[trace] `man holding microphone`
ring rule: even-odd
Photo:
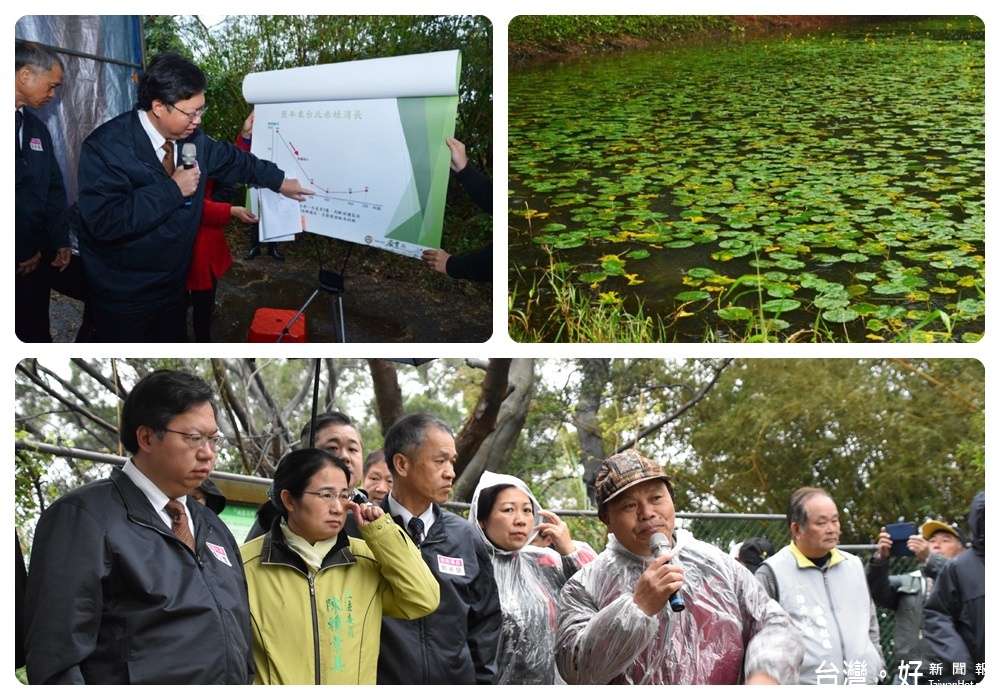
[[[598,514],[609,530],[608,546],[598,559],[577,572],[563,588],[559,607],[557,661],[560,674],[570,684],[676,684],[797,683],[802,654],[802,639],[788,615],[767,595],[748,570],[716,547],[696,540],[687,532],[675,530],[672,481],[663,468],[632,449],[605,460],[596,478]],[[672,553],[654,556],[649,541],[659,534],[667,537]],[[679,593],[685,607],[669,602]]]
[[[204,200],[205,177],[263,186],[299,201],[312,193],[268,161],[260,160],[233,145],[215,141],[198,128],[206,106],[204,73],[194,64],[177,54],[164,54],[153,58],[139,80],[138,108],[114,118],[97,129],[83,143],[79,168],[80,247],[89,287],[98,337],[101,342],[186,342],[187,293],[185,281]]]

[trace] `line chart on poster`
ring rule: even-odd
[[[461,71],[461,52],[454,50],[297,67],[250,74],[244,78],[243,96],[254,108],[255,117],[251,153],[276,164],[288,178],[314,193],[290,203],[270,190],[258,189],[250,198],[251,206],[260,207],[260,240],[292,240],[300,232],[319,234],[418,258],[423,250],[440,248],[450,176],[450,152],[445,141],[455,133]]]
[[[303,153],[289,140],[284,137],[280,128],[271,126],[272,140],[272,153],[277,146],[282,147],[292,160],[299,175],[298,179],[303,183],[308,183],[308,187],[316,192],[315,197],[331,201],[358,202],[374,209],[379,210],[384,205],[370,200],[371,189],[368,185],[342,186],[338,189],[315,179],[307,166],[310,157]]]
[[[385,240],[385,246],[394,245],[385,238],[402,221],[419,214],[420,206],[409,162],[399,162],[408,154],[395,100],[356,100],[284,105],[265,104],[256,106],[254,153],[277,164],[288,178],[295,178],[305,187],[316,192],[300,204],[305,231],[370,244]]]

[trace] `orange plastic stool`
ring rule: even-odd
[[[259,308],[256,312],[250,328],[248,342],[276,343],[282,331],[297,312],[297,310]],[[286,343],[306,343],[306,318],[304,312],[296,320],[282,339]]]

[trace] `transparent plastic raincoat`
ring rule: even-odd
[[[558,670],[568,684],[738,684],[754,672],[762,672],[785,684],[796,684],[803,653],[803,640],[789,616],[764,590],[747,569],[715,547],[699,541],[685,531],[675,530],[674,562],[683,567],[685,582],[681,592],[687,608],[676,614],[667,606],[655,616],[648,616],[633,602],[633,591],[648,562],[654,558],[634,555],[609,534],[608,546],[595,562],[580,571],[563,587],[560,600],[557,647]]]
[[[554,646],[556,637],[557,603],[560,589],[572,575],[584,565],[596,559],[597,555],[588,545],[576,541],[577,551],[565,556],[550,548],[542,548],[528,544],[515,551],[508,551],[497,548],[488,540],[478,521],[478,507],[481,490],[502,483],[518,488],[530,497],[535,515],[534,528],[542,523],[539,503],[521,479],[486,471],[483,475],[475,492],[470,509],[469,519],[491,551],[502,610],[502,630],[498,654],[499,684],[563,684],[556,671]]]

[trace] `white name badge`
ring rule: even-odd
[[[208,542],[207,541],[207,546],[214,556],[220,561],[228,566],[232,567],[232,566],[225,549],[221,546]]]
[[[438,555],[437,557],[439,570],[441,573],[461,576],[465,575],[464,563],[462,559]]]

